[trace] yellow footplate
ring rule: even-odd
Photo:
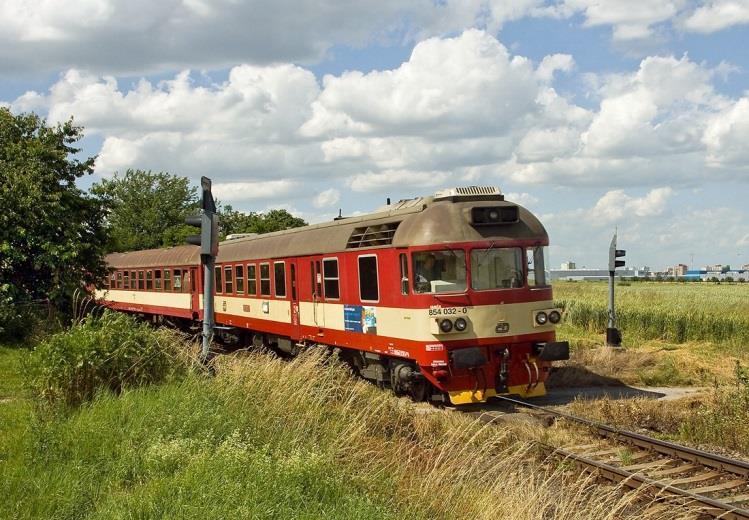
[[[455,405],[477,403],[485,402],[489,398],[497,395],[496,389],[490,388],[489,389],[472,391],[473,390],[465,390],[449,392],[450,402]],[[524,398],[535,397],[546,395],[545,384],[541,382],[529,389],[527,385],[508,386],[508,391],[499,395],[517,395]]]

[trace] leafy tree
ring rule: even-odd
[[[220,208],[219,223],[219,229],[222,239],[228,235],[240,233],[268,233],[308,225],[303,219],[294,216],[285,209],[277,209],[271,210],[266,213],[254,213],[256,212],[245,213],[235,210],[229,204]]]
[[[9,331],[10,323],[19,318],[18,310],[32,300],[49,300],[58,303],[66,300],[73,291],[97,280],[107,272],[102,258],[107,237],[103,222],[105,211],[104,201],[83,192],[75,184],[76,180],[93,172],[94,157],[80,159],[75,156],[80,150],[73,145],[83,137],[82,128],[74,125],[72,119],[52,127],[34,113],[14,115],[8,108],[0,108],[0,197],[4,207],[0,215],[0,320],[0,333]]]
[[[194,229],[184,223],[186,217],[199,211],[198,189],[190,184],[189,179],[163,172],[155,173],[149,171],[128,169],[124,175],[115,174],[112,179],[106,179],[92,187],[92,192],[105,199],[111,208],[107,218],[111,238],[108,244],[108,251],[126,251],[156,248],[184,244],[186,236],[194,233]]]

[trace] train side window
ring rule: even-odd
[[[409,294],[409,278],[407,256],[404,252],[399,255],[400,269],[401,288],[401,292],[404,296]]]
[[[375,302],[379,301],[377,258],[375,255],[368,255],[358,257],[359,277],[360,301],[366,301]]]
[[[253,296],[257,295],[257,281],[256,264],[248,264],[247,267],[248,294]]]
[[[236,292],[239,296],[244,294],[244,265],[235,265],[235,278]]]
[[[340,297],[339,277],[338,260],[337,258],[328,258],[323,260],[323,274],[325,294],[325,299],[339,299]]]
[[[144,290],[145,288],[145,275],[144,271],[138,271],[138,289],[140,290]]]
[[[118,271],[117,274],[116,285],[117,289],[121,289],[122,288],[123,274],[121,271]]]
[[[188,293],[192,291],[192,281],[189,269],[185,269],[184,271],[183,269],[182,288],[182,292],[188,292]]]
[[[164,291],[171,291],[171,272],[169,269],[165,269],[163,275],[163,285]]]
[[[282,261],[274,263],[274,282],[275,296],[285,298],[286,294],[285,262]]]
[[[124,271],[123,276],[123,288],[125,289],[129,289],[130,287],[129,275],[129,271]]]
[[[137,289],[136,271],[130,271],[130,289],[133,290]]]
[[[260,263],[260,292],[261,296],[270,296],[271,294],[270,268],[270,263]]]
[[[162,271],[160,270],[155,270],[154,273],[154,286],[155,290],[160,291],[162,290]]]
[[[233,294],[233,279],[232,266],[224,266],[224,278],[225,288],[224,292],[227,294]]]
[[[153,273],[151,270],[147,270],[149,271],[146,271],[146,290],[153,290]]]
[[[112,288],[116,288],[116,272],[112,272],[110,276],[109,277],[108,285]]]
[[[180,269],[176,269],[174,270],[173,281],[173,291],[176,292],[181,292],[182,286],[182,273]]]
[[[215,266],[215,278],[214,282],[215,292],[220,294],[223,290],[222,275],[222,270],[221,266]]]

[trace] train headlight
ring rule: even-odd
[[[548,317],[546,313],[542,311],[536,314],[535,319],[535,320],[538,325],[543,325],[547,323]]]
[[[454,326],[455,326],[455,330],[459,332],[465,331],[467,327],[467,321],[463,318],[456,318]]]
[[[560,322],[561,320],[561,314],[556,310],[552,310],[548,315],[548,319],[552,324],[556,324]]]
[[[453,324],[451,320],[448,319],[444,319],[440,321],[439,325],[440,329],[443,333],[447,333],[451,332],[453,328]]]

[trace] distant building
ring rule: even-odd
[[[674,276],[679,276],[681,277],[686,275],[688,270],[688,266],[684,264],[678,264],[673,268],[673,272]]]
[[[562,280],[563,281],[593,281],[608,280],[609,276],[609,269],[589,269],[585,268],[577,269],[578,268],[565,269],[563,264],[561,269],[550,269],[550,277],[552,281]],[[630,267],[616,270],[616,277],[620,279],[625,278],[640,277],[638,278],[650,277],[651,273],[649,267]]]
[[[572,270],[576,269],[576,263],[571,261],[569,261],[561,264],[561,270]]]

